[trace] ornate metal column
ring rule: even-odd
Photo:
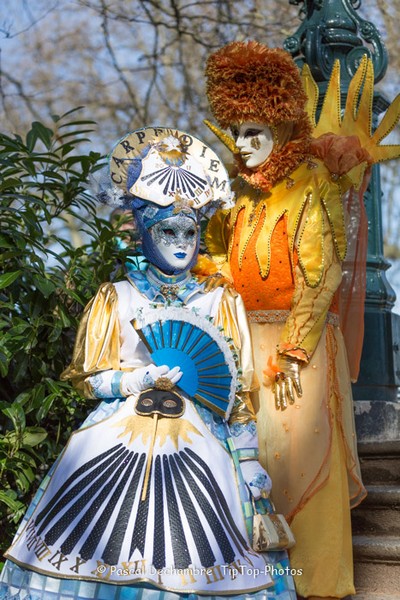
[[[340,60],[342,77],[345,86],[354,74],[362,56],[366,54],[372,58],[375,72],[375,83],[381,80],[386,72],[387,64],[387,53],[379,33],[373,23],[364,20],[355,12],[361,6],[361,0],[289,0],[289,4],[302,5],[300,16],[303,20],[302,24],[294,34],[286,39],[284,43],[284,48],[291,53],[300,65],[306,62],[310,67],[315,79],[321,87],[322,94],[329,78],[335,60]],[[367,48],[363,42],[370,44],[372,49]]]
[[[354,395],[358,438],[361,442],[377,442],[400,439],[400,407],[397,401],[397,387],[400,383],[400,317],[392,312],[395,295],[386,278],[385,272],[390,265],[383,255],[383,238],[382,233],[380,167],[375,165],[370,185],[365,196],[365,202],[369,224],[367,267],[367,292],[365,314],[365,336],[361,368],[359,379],[353,390]],[[292,4],[301,5],[300,14],[302,23],[296,32],[285,40],[284,48],[292,54],[299,66],[307,62],[320,89],[320,101],[322,102],[333,65],[336,60],[340,60],[343,96],[346,96],[349,81],[357,69],[361,56],[366,54],[372,58],[375,74],[375,83],[384,77],[387,66],[387,53],[379,33],[373,23],[363,20],[356,11],[361,6],[361,0],[288,0]],[[373,110],[375,121],[388,105],[387,100],[379,93],[375,93]]]

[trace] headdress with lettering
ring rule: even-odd
[[[227,172],[221,161],[214,151],[196,137],[176,129],[161,127],[146,127],[130,133],[119,140],[110,154],[107,171],[97,181],[96,195],[99,200],[112,206],[132,210],[142,242],[142,251],[148,260],[166,273],[176,274],[154,246],[149,230],[154,224],[170,217],[184,215],[198,223],[204,214],[211,214],[218,208],[231,206],[232,195]],[[199,245],[200,227],[197,243]]]
[[[101,201],[114,207],[138,209],[140,205],[144,210],[147,203],[151,208],[153,223],[179,210],[188,212],[201,210],[203,212],[230,205],[232,196],[227,172],[222,162],[214,151],[199,139],[180,130],[163,127],[146,127],[127,134],[117,142],[109,156],[108,173],[103,173],[97,184],[96,196]],[[154,211],[160,211],[159,219],[155,217]]]

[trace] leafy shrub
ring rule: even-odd
[[[115,233],[111,224],[97,215],[95,205],[86,188],[87,179],[102,163],[98,153],[78,154],[80,145],[89,141],[84,137],[90,130],[90,122],[76,119],[74,110],[61,117],[54,117],[54,130],[36,121],[25,138],[0,135],[0,167],[2,176],[0,186],[0,265],[0,510],[1,552],[7,548],[39,482],[64,445],[71,432],[82,422],[90,408],[66,382],[59,381],[59,375],[69,362],[77,323],[83,307],[101,283],[121,274],[115,266],[121,253],[113,242]],[[74,247],[67,233],[70,223],[78,223],[79,234],[86,240],[83,246]]]

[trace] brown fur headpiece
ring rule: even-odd
[[[286,122],[296,122],[306,117],[304,110],[306,98],[302,85],[299,71],[291,56],[286,51],[279,49],[271,49],[264,45],[255,41],[247,42],[232,42],[210,55],[206,65],[207,93],[212,111],[221,128],[227,129],[230,125],[250,121],[261,122],[271,126]]]

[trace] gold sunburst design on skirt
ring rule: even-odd
[[[179,438],[190,445],[192,441],[189,436],[190,433],[202,436],[203,434],[187,420],[180,418],[176,419],[160,418],[157,423],[157,439],[161,448],[165,444],[168,437],[169,437],[177,450]],[[124,431],[119,434],[118,439],[127,435],[130,436],[128,444],[130,444],[141,435],[145,446],[152,437],[153,429],[153,419],[151,418],[138,415],[133,415],[123,419],[117,423],[114,427],[125,427]]]

